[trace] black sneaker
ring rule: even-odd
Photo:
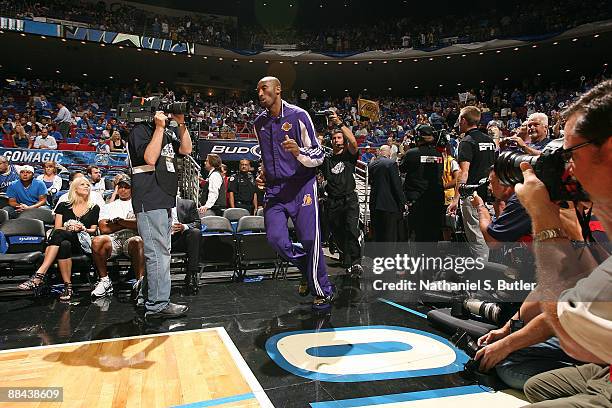
[[[351,278],[357,278],[363,275],[364,270],[362,266],[359,264],[355,264],[351,266],[347,271]]]
[[[318,312],[323,312],[328,311],[332,308],[332,303],[336,300],[338,295],[336,290],[334,288],[331,294],[323,297],[321,296],[316,296],[312,303],[312,307],[313,311]]]
[[[153,312],[147,311],[145,314],[145,318],[150,319],[159,319],[176,318],[184,316],[188,310],[188,306],[171,303],[169,303],[165,308],[157,312]]]

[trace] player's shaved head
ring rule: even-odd
[[[281,87],[281,83],[279,79],[273,76],[266,76],[259,81],[258,85],[265,82],[271,83],[269,84],[274,87],[278,86]]]

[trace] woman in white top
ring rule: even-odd
[[[51,160],[44,162],[43,167],[44,173],[38,176],[37,179],[43,181],[45,184],[49,193],[51,193],[54,188],[55,192],[60,191],[62,186],[62,180],[57,174],[58,171],[56,163]]]

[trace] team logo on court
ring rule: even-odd
[[[302,207],[309,206],[312,204],[312,198],[310,194],[305,194],[303,198],[303,202]]]
[[[292,129],[292,125],[288,122],[284,122],[281,128],[283,131],[288,132]]]

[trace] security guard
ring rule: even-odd
[[[251,162],[247,159],[242,159],[240,162],[238,174],[230,177],[228,185],[229,197],[229,208],[242,208],[248,210],[250,214],[254,215],[257,208],[257,190],[253,176],[250,172],[251,166]]]
[[[415,242],[437,242],[440,238],[444,208],[444,190],[442,182],[443,164],[442,154],[436,149],[434,129],[428,125],[417,125],[415,129],[415,140],[417,147],[408,150],[402,158],[400,165],[400,171],[406,174],[404,184],[404,193],[410,205],[409,219],[411,228],[415,233]]]

